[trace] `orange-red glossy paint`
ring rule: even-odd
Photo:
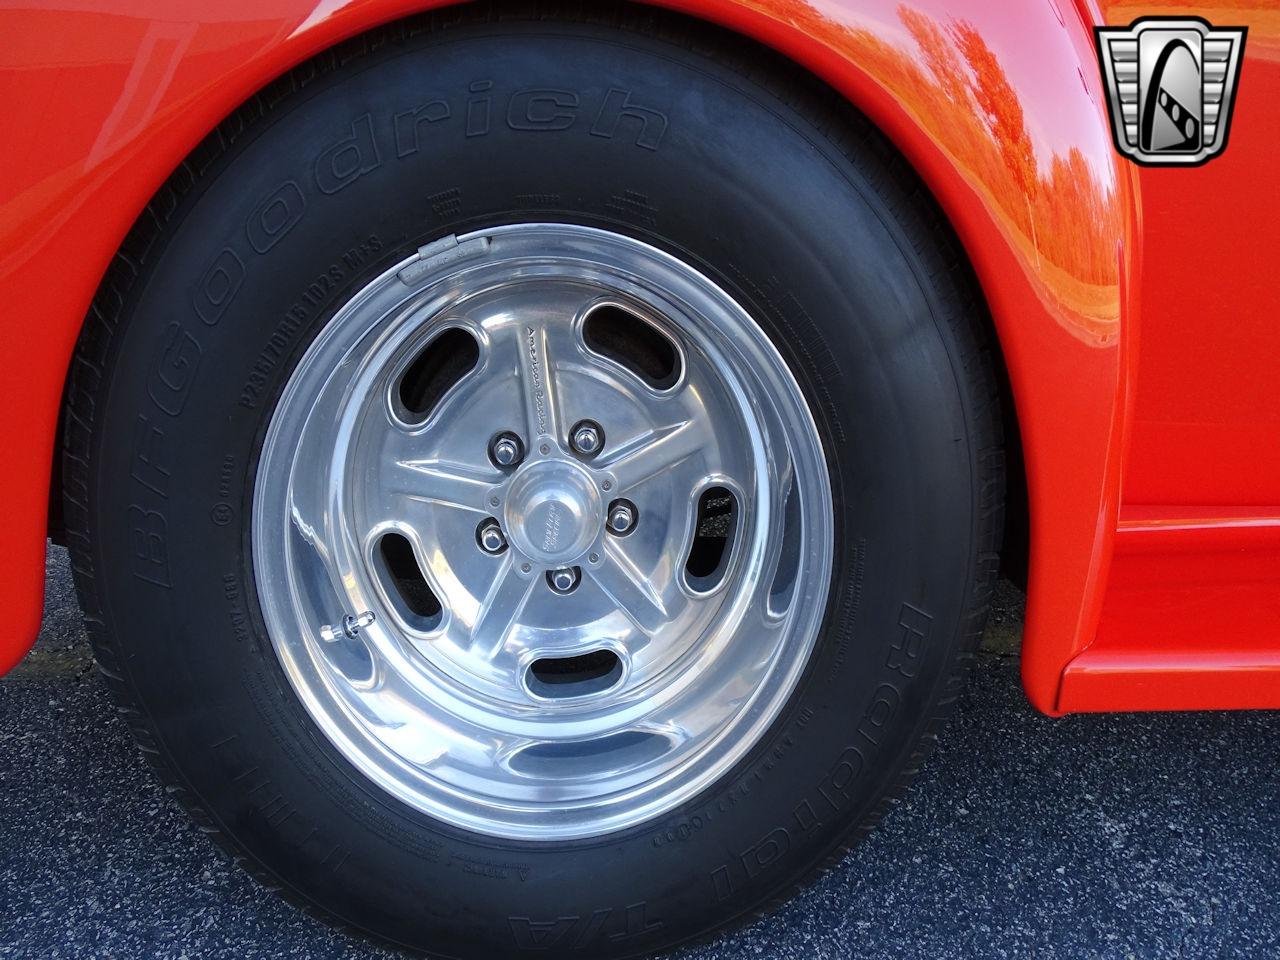
[[[1280,323],[1277,318],[1276,265],[1280,247],[1280,190],[1275,185],[1280,140],[1280,5],[1270,0],[1135,3],[1131,1],[1104,4],[1107,21],[1128,24],[1137,14],[1200,15],[1219,25],[1243,24],[1249,27],[1228,149],[1212,162],[1196,169],[1144,168],[1139,173],[1142,199],[1144,268],[1140,276],[1144,320],[1132,423],[1132,444],[1125,473],[1123,497],[1126,504],[1280,506],[1280,390],[1275,373],[1280,360]]]
[[[1095,639],[1065,668],[1057,710],[1072,711],[1280,707],[1280,384],[1273,373],[1280,358],[1280,329],[1274,305],[1274,266],[1280,247],[1280,193],[1273,186],[1280,125],[1274,106],[1280,96],[1280,9],[1273,2],[1175,2],[1103,4],[1104,19],[1126,25],[1139,15],[1200,15],[1219,25],[1247,24],[1249,30],[1228,151],[1197,170],[1140,169],[1142,271],[1135,273],[1143,309],[1120,515],[1111,570]]]
[[[1214,509],[1188,508],[1125,508],[1121,517],[1103,613],[1095,642],[1067,666],[1058,708],[1068,711],[1241,708],[1274,708],[1280,688],[1280,511],[1238,508],[1229,516],[1220,516]]]
[[[831,84],[882,128],[929,185],[955,227],[983,286],[1011,377],[1028,468],[1033,550],[1022,676],[1036,706],[1057,713],[1065,667],[1095,650],[1108,575],[1123,490],[1160,490],[1144,451],[1160,450],[1161,434],[1144,429],[1174,407],[1166,387],[1186,364],[1216,349],[1218,326],[1190,313],[1138,323],[1140,302],[1168,306],[1166,281],[1195,267],[1194,249],[1165,260],[1187,236],[1166,216],[1168,233],[1153,239],[1144,193],[1174,197],[1178,175],[1200,177],[1230,162],[1252,175],[1260,171],[1259,141],[1243,127],[1265,100],[1245,108],[1258,29],[1254,26],[1228,155],[1197,171],[1165,171],[1169,185],[1118,158],[1110,145],[1090,29],[1104,14],[1087,0],[994,4],[979,0],[662,0],[663,5],[724,25],[774,47]],[[125,232],[166,176],[218,121],[271,79],[343,38],[436,4],[430,0],[94,0],[22,0],[0,13],[0,86],[7,108],[0,130],[0,263],[0,334],[12,374],[0,382],[0,438],[10,458],[0,486],[9,521],[0,527],[0,597],[10,626],[0,640],[0,672],[21,656],[35,632],[39,616],[48,474],[60,394],[75,337],[97,284]],[[1199,333],[1181,345],[1164,343],[1152,382],[1135,375],[1150,323]],[[1227,403],[1236,428],[1256,437],[1258,424],[1247,416],[1248,397],[1220,376],[1201,396]],[[1199,467],[1172,465],[1173,480],[1215,502],[1212,487],[1192,480]],[[1260,317],[1261,299],[1242,291],[1224,305]],[[1225,205],[1245,198],[1249,186],[1213,179]],[[1205,213],[1220,246],[1233,234]],[[1127,479],[1124,454],[1131,433],[1135,452]],[[1212,361],[1233,362],[1239,340]],[[1236,278],[1253,269],[1237,261]],[[1151,637],[1141,623],[1133,637]]]

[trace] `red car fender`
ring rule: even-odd
[[[1025,690],[1038,709],[1054,713],[1064,665],[1093,639],[1116,525],[1137,312],[1135,276],[1139,217],[1136,179],[1111,148],[1090,27],[1101,19],[1087,0],[995,5],[984,0],[835,0],[663,0],[662,5],[723,25],[778,50],[834,87],[883,130],[920,174],[949,217],[982,283],[1012,384],[1027,469],[1032,547],[1023,665]],[[193,148],[232,110],[285,71],[342,40],[386,22],[442,4],[415,0],[231,0],[211,6],[188,0],[103,0],[93,5],[30,1],[0,13],[0,87],[6,107],[0,177],[0,330],[10,373],[0,383],[0,443],[10,456],[0,484],[7,522],[0,526],[0,597],[8,626],[0,638],[0,673],[18,661],[35,638],[40,618],[50,473],[62,390],[76,338],[107,265],[150,198]],[[119,545],[121,556],[164,549],[163,537],[139,522],[133,542]]]

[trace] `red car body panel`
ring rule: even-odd
[[[1280,351],[1267,283],[1280,229],[1280,195],[1269,186],[1280,131],[1272,105],[1280,95],[1280,16],[1220,4],[1094,7],[1089,0],[911,0],[663,0],[663,5],[727,27],[774,48],[829,83],[881,128],[918,172],[955,227],[985,294],[1014,391],[1030,499],[1031,558],[1022,676],[1030,700],[1043,711],[1280,706],[1280,430],[1280,389],[1270,375]],[[420,0],[42,0],[0,10],[0,89],[6,105],[0,163],[0,330],[10,375],[0,381],[0,440],[10,457],[0,480],[0,600],[9,615],[0,644],[0,673],[22,657],[39,628],[50,477],[61,395],[76,338],[107,265],[151,196],[217,123],[274,78],[343,39],[439,4]],[[1248,24],[1249,35],[1229,149],[1199,169],[1141,170],[1115,154],[1108,128],[1091,27],[1147,14],[1194,13],[1224,25]],[[120,553],[165,549],[142,533]]]

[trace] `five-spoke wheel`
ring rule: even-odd
[[[255,504],[254,546],[263,611],[285,669],[315,718],[359,769],[410,804],[481,832],[549,840],[592,835],[638,823],[692,796],[750,749],[792,690],[816,636],[832,559],[831,498],[819,439],[799,389],[772,344],[730,297],[692,267],[638,241],[585,227],[523,224],[436,244],[370,283],[332,320],[300,363],[281,400],[264,447]],[[338,628],[351,617],[364,618],[358,631]]]

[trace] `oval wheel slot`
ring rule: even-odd
[[[719,584],[726,570],[737,525],[738,509],[736,496],[727,488],[715,486],[706,489],[699,497],[694,538],[684,567],[690,586],[699,591],[709,591]]]
[[[413,628],[428,632],[438,626],[442,618],[442,605],[423,574],[409,540],[400,533],[389,532],[381,535],[376,552],[377,568],[382,575],[386,592],[402,619]]]
[[[479,347],[473,335],[467,331],[459,328],[448,328],[426,344],[401,375],[397,393],[405,420],[415,425],[425,422],[446,394],[467,374],[476,366],[479,358]]]
[[[622,675],[622,664],[617,655],[610,650],[598,650],[582,655],[560,658],[542,658],[534,661],[529,668],[526,682],[530,691],[537,696],[548,699],[577,697],[599,692],[610,688],[620,680]]]
[[[592,309],[584,320],[583,337],[589,349],[625,367],[654,389],[663,390],[670,388],[681,378],[682,366],[680,354],[672,340],[655,326],[628,310],[614,304],[604,304]]]

